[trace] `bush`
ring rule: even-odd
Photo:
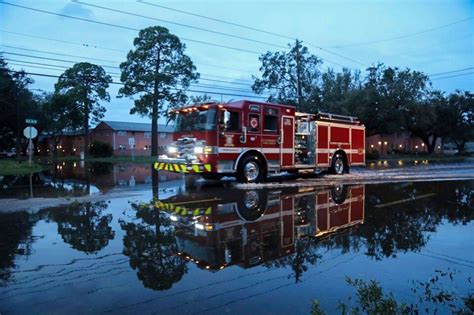
[[[369,160],[378,160],[380,157],[380,153],[375,149],[370,150],[372,151],[367,151],[366,154],[366,159]]]
[[[90,154],[95,157],[109,157],[113,155],[113,150],[112,146],[108,143],[96,140],[92,142],[90,149]]]

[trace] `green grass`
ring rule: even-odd
[[[30,168],[28,161],[23,160],[20,164],[17,160],[7,159],[0,159],[0,175],[21,175],[28,174],[41,171],[44,169],[42,165],[33,162]]]

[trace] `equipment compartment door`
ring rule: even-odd
[[[280,136],[281,138],[280,142],[281,142],[280,148],[281,160],[281,166],[294,166],[294,132],[295,130],[294,117],[290,116],[284,116],[283,114],[281,124],[281,132]]]

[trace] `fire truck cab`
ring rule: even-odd
[[[211,103],[197,104],[174,110],[176,118],[173,142],[168,148],[167,154],[160,156],[154,166],[158,170],[164,170],[186,174],[196,173],[207,179],[218,179],[224,176],[234,176],[241,182],[262,182],[271,173],[275,174],[284,172],[295,173],[302,171],[315,171],[319,169],[327,169],[334,174],[343,174],[348,172],[351,165],[365,165],[365,128],[356,117],[352,117],[325,113],[311,114],[296,112],[294,106],[242,100],[228,103]]]

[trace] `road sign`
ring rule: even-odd
[[[28,118],[24,121],[28,124],[37,124],[37,120],[33,119],[28,119]]]
[[[35,138],[37,135],[37,129],[33,127],[26,127],[23,132],[24,136],[29,139]]]
[[[129,144],[131,147],[135,145],[135,138],[129,138]]]

